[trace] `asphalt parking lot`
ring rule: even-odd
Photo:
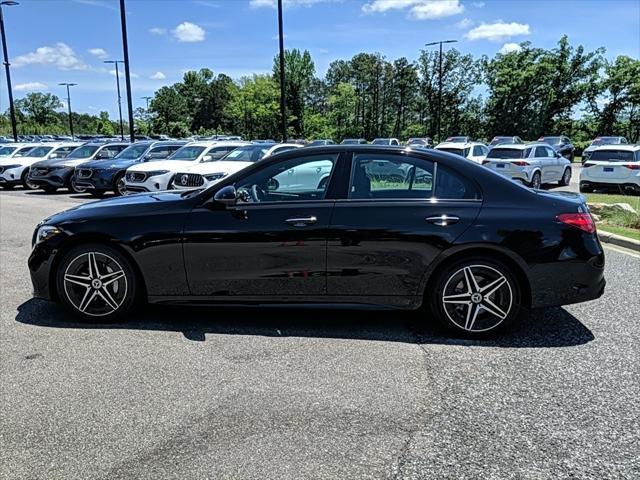
[[[375,311],[244,308],[206,309],[153,309],[139,313],[124,324],[91,326],[75,322],[60,306],[30,299],[31,287],[26,266],[33,229],[43,217],[88,200],[85,196],[16,191],[0,193],[0,479],[146,479],[455,478],[506,478],[529,479],[564,478],[640,478],[640,295],[640,256],[607,247],[607,291],[600,300],[578,305],[522,313],[515,330],[494,341],[452,340],[417,314]]]

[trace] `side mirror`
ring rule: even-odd
[[[555,152],[555,157],[558,158],[562,158],[562,154],[559,152]]]
[[[202,159],[201,161],[204,162],[208,162],[213,160],[213,156],[211,155],[205,155]]]
[[[235,205],[237,201],[237,193],[235,187],[232,185],[228,185],[217,191],[214,196],[214,200],[228,207]]]

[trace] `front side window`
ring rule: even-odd
[[[43,146],[39,147],[35,147],[29,151],[29,156],[32,157],[41,158],[46,156],[52,149],[52,147],[46,147]]]
[[[25,147],[18,149],[18,150],[14,155],[14,157],[25,157],[35,148],[33,147]]]
[[[67,157],[69,159],[73,159],[88,158],[92,156],[97,150],[99,146],[92,146],[84,145],[86,146],[81,146],[72,151]]]
[[[127,159],[132,160],[140,158],[148,148],[148,144],[144,144],[136,145],[135,144],[126,148],[120,152],[117,156],[118,159]]]
[[[220,146],[216,147],[212,147],[207,151],[203,161],[206,162],[210,162],[217,161],[226,156],[230,152],[232,151],[237,147],[233,146]]]
[[[545,147],[538,146],[537,148],[536,146],[535,154],[534,156],[538,158],[543,158],[548,157],[547,150]]]
[[[349,199],[423,199],[432,197],[433,179],[433,162],[426,160],[410,158],[403,156],[367,153],[354,155],[353,164],[349,193]]]
[[[325,198],[331,175],[337,161],[337,154],[321,154],[286,160],[270,165],[251,174],[245,178],[237,182],[236,187],[240,201],[246,203],[281,202],[321,200]]]

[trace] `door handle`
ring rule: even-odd
[[[452,216],[444,214],[444,215],[428,217],[426,219],[427,222],[440,226],[445,226],[457,223],[461,219],[456,216]]]
[[[287,219],[286,222],[288,224],[295,227],[302,227],[315,224],[317,222],[317,218],[315,216],[311,216],[309,217],[298,217]]]

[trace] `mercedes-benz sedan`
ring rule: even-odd
[[[456,333],[479,336],[499,331],[517,319],[520,308],[564,305],[597,298],[604,292],[604,255],[582,195],[533,191],[459,156],[431,150],[367,146],[333,146],[292,150],[260,161],[206,189],[160,192],[109,199],[83,205],[45,219],[33,233],[33,249],[28,262],[36,297],[58,301],[85,320],[101,321],[124,320],[138,302],[185,305],[242,304],[357,304],[400,309],[424,309],[423,318],[436,318]],[[326,167],[327,181],[309,182],[295,179],[298,173]]]

